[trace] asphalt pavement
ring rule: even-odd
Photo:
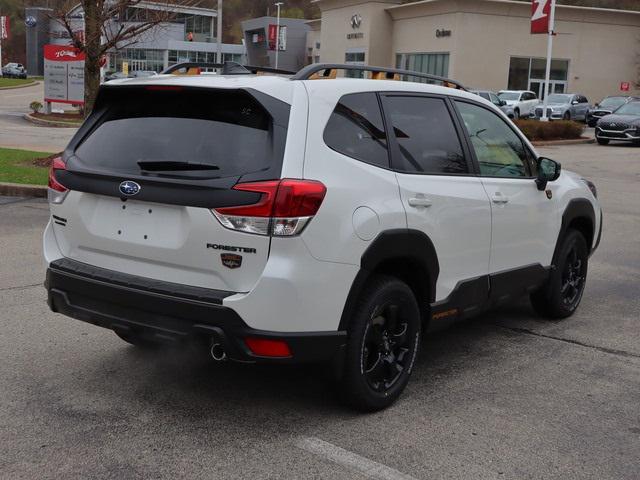
[[[411,381],[397,405],[385,411],[364,416],[343,408],[320,370],[308,367],[261,367],[214,363],[193,353],[168,350],[146,353],[124,343],[109,331],[51,313],[45,304],[41,235],[49,213],[43,201],[14,198],[0,199],[0,479],[170,478],[209,479],[248,478],[298,479],[309,478],[354,479],[639,479],[640,470],[640,147],[582,145],[539,149],[543,153],[596,182],[606,217],[601,247],[591,259],[588,282],[581,307],[573,317],[557,323],[537,318],[525,300],[426,338]]]
[[[77,128],[59,127],[49,127],[37,126],[25,120],[22,115],[30,112],[29,105],[32,101],[38,101],[44,104],[44,83],[39,81],[36,85],[22,88],[0,90],[0,145],[4,147],[56,153],[64,149],[75,132]],[[54,108],[65,108],[64,104],[53,104]]]

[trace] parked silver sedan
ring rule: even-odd
[[[553,120],[578,120],[586,122],[588,113],[591,108],[591,105],[586,97],[580,94],[552,94],[548,96],[547,117]],[[538,119],[542,117],[544,107],[540,105],[531,112],[530,118],[534,118]]]

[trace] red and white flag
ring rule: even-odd
[[[7,16],[0,16],[0,40],[8,39],[9,37],[10,30],[9,29],[9,17]]]
[[[549,33],[550,20],[552,0],[532,0],[531,34],[545,34]]]

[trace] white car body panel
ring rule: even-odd
[[[436,302],[445,299],[461,280],[473,278],[488,274],[488,263],[491,240],[491,211],[486,193],[479,178],[471,176],[420,175],[402,174],[398,173],[398,178],[403,205],[406,211],[408,228],[424,232],[432,241],[438,256],[440,271],[436,285]],[[432,206],[426,207],[410,205],[410,199],[421,197],[428,201]]]
[[[67,227],[49,222],[44,235],[44,255],[48,263],[65,256],[91,265],[151,279],[236,292],[223,300],[223,305],[234,310],[252,328],[277,332],[336,331],[351,287],[360,269],[361,256],[382,231],[409,228],[419,230],[430,236],[438,256],[440,271],[436,286],[436,301],[445,299],[461,281],[537,263],[549,267],[560,229],[563,213],[571,199],[588,199],[594,207],[596,222],[593,246],[600,227],[600,206],[580,177],[566,171],[546,188],[553,194],[551,199],[536,188],[533,179],[484,178],[473,176],[411,175],[369,165],[332,150],[323,141],[324,128],[340,97],[350,93],[386,91],[422,92],[465,98],[488,105],[496,114],[508,120],[499,108],[471,93],[432,85],[406,82],[342,79],[319,81],[291,81],[285,78],[261,76],[185,76],[163,75],[140,79],[115,80],[110,85],[173,85],[218,88],[252,88],[292,105],[281,177],[317,180],[327,185],[327,193],[318,212],[299,237],[273,239],[224,229],[208,209],[127,201],[128,213],[120,199],[71,191],[62,205],[51,205],[51,213],[67,219]],[[255,248],[258,254],[244,256],[242,268],[231,270],[220,267],[219,252],[201,248],[208,242]],[[431,202],[430,207],[410,207],[408,199],[419,194]],[[492,198],[498,191],[509,199],[508,203],[493,203]],[[520,112],[523,117],[538,103],[537,99]],[[521,134],[523,141],[535,151]]]

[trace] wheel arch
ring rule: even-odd
[[[366,249],[361,258],[360,269],[353,282],[346,301],[340,321],[339,330],[346,330],[359,298],[368,285],[370,279],[377,274],[382,274],[396,277],[408,284],[416,297],[419,305],[423,321],[428,319],[429,304],[435,302],[436,284],[439,273],[439,264],[435,248],[430,238],[424,232],[408,229],[394,229],[381,232]]]
[[[580,232],[585,238],[589,252],[591,254],[595,234],[596,216],[594,208],[591,202],[586,199],[572,199],[567,205],[562,216],[561,226],[554,252],[552,264],[555,266],[557,262],[557,256],[559,252],[562,240],[569,229],[574,229]]]

